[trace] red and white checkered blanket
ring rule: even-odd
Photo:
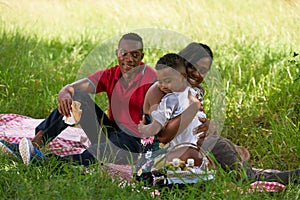
[[[17,143],[24,137],[33,138],[35,134],[35,127],[44,119],[34,119],[29,117],[16,114],[0,114],[0,139],[4,139],[9,142],[13,143]],[[54,153],[63,156],[73,154],[78,154],[85,150],[90,144],[89,140],[82,129],[78,128],[68,127],[61,134],[48,144],[53,154]],[[278,182],[272,182],[258,181],[253,183],[252,183],[249,192],[274,192],[282,190],[286,187]],[[112,173],[117,173],[123,178],[129,181],[132,177],[132,170],[130,166],[112,164],[107,165]]]
[[[23,137],[27,137],[31,139],[35,136],[35,128],[38,124],[42,122],[43,119],[34,119],[29,117],[16,114],[0,114],[0,139],[4,139],[9,142],[14,143],[18,143]],[[51,152],[59,155],[63,156],[71,154],[78,154],[85,150],[89,146],[90,142],[82,129],[78,128],[69,127],[63,131],[59,136],[49,143],[49,145]]]

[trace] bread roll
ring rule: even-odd
[[[80,109],[81,105],[81,103],[77,101],[72,101],[72,106],[71,104],[72,109],[72,113],[75,121],[76,123],[80,123],[79,122],[81,118],[82,110]]]

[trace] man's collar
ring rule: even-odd
[[[118,67],[115,73],[114,79],[119,80],[122,76],[119,64]],[[145,64],[142,62],[141,61],[138,72],[137,73],[137,74],[141,72],[141,71],[144,72],[144,68]],[[136,77],[132,80],[134,81],[137,77]]]

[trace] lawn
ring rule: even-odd
[[[176,52],[192,41],[207,43],[215,53],[212,71],[208,74],[203,86],[207,89],[204,100],[207,116],[215,121],[222,136],[227,137],[235,143],[246,147],[250,150],[252,164],[257,168],[286,170],[300,167],[299,129],[300,97],[300,25],[300,2],[295,0],[279,0],[253,1],[222,0],[160,1],[156,0],[146,1],[121,0],[111,1],[80,0],[76,1],[22,0],[0,1],[0,113],[15,113],[36,118],[45,118],[57,105],[57,94],[63,86],[89,74],[99,68],[106,68],[116,62],[113,53],[120,35],[129,32],[137,32],[142,35],[145,42],[145,63],[154,64],[162,54],[168,52]],[[84,169],[68,164],[62,164],[54,161],[38,166],[25,167],[17,160],[13,161],[4,157],[0,157],[0,199],[73,199],[144,199],[151,198],[148,191],[132,192],[131,187],[119,188],[118,183],[103,175],[103,171],[94,166],[95,170],[92,174],[85,174]],[[227,199],[300,199],[300,186],[290,184],[285,191],[276,193],[251,193],[246,195],[244,191],[248,186],[244,183],[232,183],[231,178],[222,173],[215,181],[208,183],[200,189],[196,186],[179,189],[164,189],[161,196],[165,199],[195,199],[200,198]],[[104,94],[94,98],[102,108],[106,108]]]

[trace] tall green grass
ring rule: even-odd
[[[202,0],[180,1],[132,1],[46,1],[1,1],[0,3],[0,113],[16,113],[37,118],[45,118],[57,104],[57,93],[65,84],[75,81],[82,65],[90,53],[103,42],[117,35],[141,28],[169,29],[185,36],[191,40],[207,43],[215,53],[214,66],[221,74],[224,93],[226,117],[222,135],[236,143],[247,147],[251,154],[251,161],[256,168],[272,168],[284,170],[300,167],[299,129],[300,77],[300,59],[299,32],[300,6],[297,0],[281,1],[263,1],[255,0],[251,1],[221,0],[206,1]],[[104,178],[97,170],[93,176],[81,175],[80,169],[67,165],[54,172],[50,170],[56,163],[38,167],[34,166],[26,169],[17,161],[1,158],[1,182],[0,195],[4,198],[35,198],[66,199],[77,198],[81,199],[138,198],[149,198],[148,192],[132,193],[130,188],[121,189],[108,178]],[[230,178],[222,174],[216,180],[199,191],[196,186],[183,189],[164,190],[162,196],[167,199],[194,198],[207,198],[222,199],[226,196],[230,199],[251,198],[276,198],[284,199],[299,198],[299,186],[289,187],[286,191],[274,194],[258,193],[243,195],[240,190],[245,190],[247,184],[238,182],[233,190]],[[163,52],[151,50],[146,51],[145,62],[154,63]],[[214,92],[207,89],[205,99],[206,111],[209,117],[212,115],[210,94]],[[95,99],[101,106],[106,107],[104,95]],[[112,193],[115,189],[119,193]]]
[[[70,81],[74,81],[80,62],[87,52],[83,48],[84,44],[71,44],[65,45],[56,39],[45,41],[38,39],[37,36],[30,36],[22,35],[19,31],[14,34],[2,33],[1,42],[1,79],[0,93],[1,99],[1,112],[13,112],[40,118],[45,116],[45,113],[50,111],[50,107],[54,107],[56,104],[56,95],[59,90],[57,89]]]

